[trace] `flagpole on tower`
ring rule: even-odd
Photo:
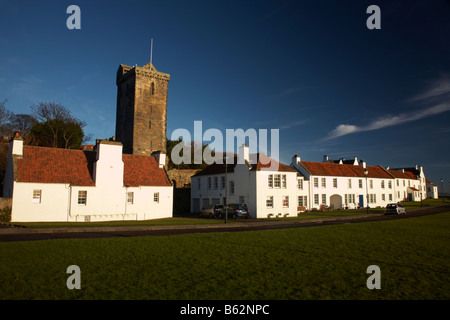
[[[152,58],[153,44],[153,38],[151,38],[151,47],[150,58],[150,62],[152,66]]]

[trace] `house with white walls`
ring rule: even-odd
[[[309,201],[306,206],[310,209],[321,209],[325,208],[338,209],[352,209],[369,206],[370,207],[385,207],[387,204],[395,201],[394,186],[394,179],[385,169],[380,166],[367,166],[365,161],[358,162],[356,158],[350,162],[338,161],[329,161],[328,158],[321,162],[316,162],[302,161],[300,157],[296,155],[292,159],[291,166],[298,170],[305,180],[309,181]]]
[[[263,218],[281,216],[285,217],[297,215],[298,204],[299,184],[298,173],[294,168],[280,163],[261,153],[250,155],[248,146],[240,146],[238,155],[228,158],[221,164],[215,163],[210,165],[203,170],[191,177],[191,212],[197,212],[211,204],[246,203],[252,218]],[[307,186],[302,184],[301,194],[306,196]],[[239,157],[243,157],[243,161],[239,161]],[[303,182],[303,176],[299,180]]]
[[[11,140],[4,185],[3,197],[12,197],[12,205],[11,222],[65,221],[69,222],[82,221],[142,220],[172,217],[173,189],[164,169],[165,155],[158,153],[153,156],[142,156],[122,154],[122,143],[106,140],[99,140],[93,151],[28,146],[24,145],[21,137],[16,136]]]
[[[427,198],[436,199],[438,198],[438,187],[430,181],[431,180],[426,179],[426,192]]]
[[[394,169],[386,168],[387,172],[394,177],[395,181],[394,186],[396,196],[398,201],[419,201],[423,200],[427,198],[427,193],[426,188],[427,184],[425,176],[423,170],[423,166],[415,166],[417,167],[405,168],[398,168]]]
[[[245,163],[215,164],[210,165],[191,178],[191,212],[197,212],[211,204],[240,203],[246,203],[250,210],[252,217],[262,218],[277,216],[293,216],[305,210],[346,209],[385,207],[389,203],[409,200],[414,201],[419,201],[426,198],[425,177],[422,167],[395,169],[384,168],[380,166],[368,166],[365,161],[360,161],[356,158],[349,160],[342,159],[332,160],[325,155],[322,162],[302,161],[298,155],[293,156],[290,167],[280,163],[276,170],[271,169],[266,166],[261,166],[261,162],[267,160],[275,161],[262,154],[248,154],[248,147],[242,146],[238,154],[245,154]]]

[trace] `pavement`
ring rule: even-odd
[[[304,227],[350,223],[376,221],[408,218],[443,212],[450,211],[450,204],[433,207],[426,207],[410,210],[404,215],[385,215],[382,213],[374,213],[352,216],[329,217],[305,219],[279,219],[271,221],[270,219],[258,220],[234,220],[226,224],[222,222],[214,224],[172,225],[150,226],[128,226],[106,227],[79,227],[57,228],[34,228],[4,227],[0,228],[0,242],[46,240],[54,239],[85,238],[125,237],[142,236],[153,236],[192,233],[219,232],[229,232],[261,230]]]

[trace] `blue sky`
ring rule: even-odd
[[[280,129],[280,160],[288,165],[294,153],[308,161],[321,161],[324,154],[332,158],[357,158],[366,160],[368,164],[395,167],[422,165],[428,178],[438,185],[443,177],[446,191],[450,180],[450,1],[265,1],[261,0],[227,1],[21,1],[0,0],[0,100],[9,99],[5,107],[16,113],[30,113],[30,106],[40,101],[51,101],[63,104],[87,124],[85,131],[95,138],[107,138],[115,135],[116,94],[115,76],[119,64],[143,66],[150,60],[150,39],[154,38],[153,63],[158,70],[170,74],[168,106],[168,138],[176,128],[185,128],[193,133],[194,121],[202,121],[203,129],[216,128],[225,133],[225,129]],[[66,8],[73,3],[81,8],[81,30],[68,30]],[[379,5],[381,12],[381,30],[369,30],[366,26],[368,5]]]

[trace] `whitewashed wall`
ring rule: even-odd
[[[7,182],[13,186],[12,221],[16,222],[63,221],[71,222],[76,221],[100,221],[123,220],[143,220],[172,217],[173,207],[173,186],[146,186],[129,188],[123,187],[123,177],[122,146],[117,144],[105,144],[99,143],[99,159],[94,166],[94,179],[97,186],[71,186],[67,184],[41,183]],[[79,191],[86,191],[86,201],[82,204],[78,203]],[[41,197],[39,201],[33,200],[33,194],[34,190],[40,190]],[[133,203],[128,203],[128,192],[133,192]],[[12,177],[12,165],[8,165],[8,177]],[[155,201],[155,193],[158,193],[158,201]]]

